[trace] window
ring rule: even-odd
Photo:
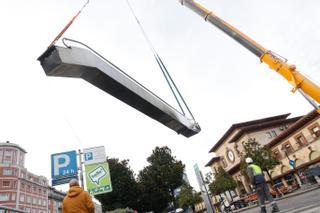
[[[3,181],[2,185],[4,186],[2,187],[10,187],[10,181]]]
[[[222,167],[225,168],[227,167],[227,163],[224,157],[221,157],[221,159]]]
[[[277,148],[272,151],[275,157],[279,160],[282,158],[281,154],[278,148]]]
[[[30,204],[31,202],[31,197],[29,196],[27,196],[27,203]]]
[[[316,123],[312,125],[309,129],[309,130],[313,136],[314,137],[320,137],[320,127],[318,123]]]
[[[3,157],[3,150],[0,150],[0,163],[2,163]]]
[[[13,193],[11,195],[11,200],[14,201],[15,201],[16,197],[16,195],[17,194]]]
[[[267,138],[271,139],[272,138],[277,137],[277,134],[275,130],[270,130],[272,131],[269,131],[265,133]]]
[[[33,198],[33,200],[32,204],[35,204],[33,205],[37,204],[37,202],[36,198]]]
[[[272,136],[270,132],[266,132],[266,137],[268,138],[272,138]]]
[[[0,201],[8,201],[9,199],[9,194],[7,193],[0,193]]]
[[[307,144],[307,141],[303,134],[298,134],[300,135],[295,136],[296,143],[300,146],[299,147],[303,146]]]
[[[25,195],[21,194],[20,197],[20,202],[24,202],[25,200]]]
[[[12,170],[10,169],[5,168],[7,169],[3,169],[3,175],[6,176],[11,176],[12,174]]]
[[[12,164],[12,158],[13,152],[10,150],[5,150],[4,155],[3,163],[6,164]]]
[[[21,183],[21,189],[24,190],[25,188],[25,184],[23,183]]]
[[[287,154],[293,153],[294,151],[290,143],[291,142],[287,142],[282,145],[282,150],[286,151]]]

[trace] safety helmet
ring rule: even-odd
[[[245,162],[248,164],[253,163],[253,162],[252,158],[248,157],[245,159]]]

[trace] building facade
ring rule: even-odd
[[[241,123],[233,124],[214,146],[211,148],[210,152],[216,155],[205,165],[211,167],[213,174],[217,171],[219,166],[223,168],[237,181],[238,185],[235,191],[239,195],[252,192],[247,179],[240,173],[240,162],[244,149],[243,144],[254,138],[259,144],[269,146],[275,155],[281,163],[269,172],[276,183],[280,183],[287,187],[295,183],[302,184],[300,177],[304,169],[316,164],[320,161],[320,147],[319,143],[320,135],[320,116],[315,110],[306,115],[293,118],[288,118],[289,114],[280,115]],[[289,166],[289,160],[295,161],[295,167]]]
[[[62,211],[62,204],[63,200],[66,195],[66,193],[59,191],[52,187],[48,187],[48,213],[61,213]]]
[[[22,148],[16,144],[8,142],[4,143],[0,143],[0,205],[22,210],[33,213],[46,213],[48,209],[48,181],[45,177],[36,175],[28,171],[25,167],[25,157],[26,151]]]

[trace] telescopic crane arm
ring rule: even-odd
[[[284,77],[293,87],[292,92],[299,90],[310,103],[320,112],[318,104],[320,104],[320,87],[296,70],[296,67],[287,63],[287,60],[266,49],[262,46],[241,32],[237,29],[218,17],[212,12],[208,10],[201,5],[197,3],[192,0],[179,0],[179,2],[187,7],[202,17],[208,22],[214,25],[235,40],[246,48],[250,51],[255,55],[260,58],[260,61],[265,63],[273,70],[274,70]]]

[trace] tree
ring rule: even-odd
[[[148,210],[158,211],[161,212],[171,201],[175,206],[174,190],[179,187],[183,184],[183,178],[184,164],[173,156],[170,149],[166,147],[156,147],[151,154],[146,160],[151,164],[144,168],[139,174],[139,180],[140,186],[143,190],[143,193],[150,196],[144,198],[143,200],[144,206],[150,208],[152,205],[153,209],[145,209]],[[156,202],[157,198],[160,200]],[[167,205],[164,207],[164,203]]]
[[[128,207],[136,209],[138,206],[138,195],[139,197],[138,185],[134,177],[134,173],[129,166],[129,160],[125,160],[119,161],[120,160],[115,158],[107,159],[109,165],[112,184],[112,192],[98,195],[95,196],[101,203],[104,211],[108,210],[112,210],[120,208],[126,208]]]
[[[162,212],[168,205],[169,199],[170,201],[170,196],[167,190],[160,186],[155,179],[157,175],[154,169],[150,166],[146,166],[143,170],[139,172],[138,181],[139,179],[139,185],[141,193],[141,197],[139,205],[140,207],[139,211],[146,212],[151,211],[158,212]]]
[[[209,185],[209,189],[212,194],[217,195],[218,195],[227,191],[229,192],[231,199],[233,199],[231,195],[230,190],[234,190],[237,186],[237,184],[233,177],[221,167],[220,168],[219,166],[218,171],[214,176],[215,176],[215,180],[211,183]]]
[[[194,205],[202,200],[199,194],[194,191],[192,186],[191,186],[188,184],[184,183],[181,188],[181,190],[177,198],[179,207],[183,208],[187,208],[191,206],[192,208],[193,209],[194,209]]]
[[[274,183],[269,171],[281,162],[276,158],[271,149],[267,146],[262,146],[257,142],[255,138],[251,138],[247,141],[249,142],[244,143],[244,150],[240,166],[241,173],[246,177],[247,177],[247,163],[246,165],[245,160],[247,157],[251,157],[254,163],[261,167],[262,170],[266,172],[271,182],[271,183],[273,187]]]

